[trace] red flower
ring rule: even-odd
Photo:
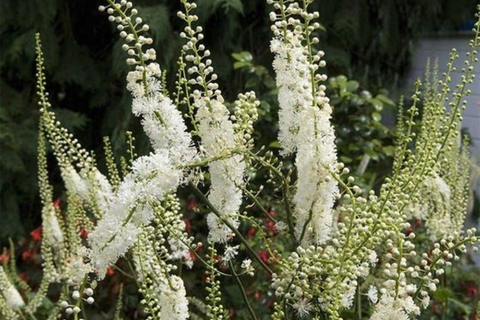
[[[187,210],[192,211],[196,210],[198,204],[195,198],[190,198],[187,203]]]
[[[0,263],[9,263],[11,256],[10,257],[10,252],[8,249],[5,253],[0,255]]]
[[[33,249],[29,249],[27,250],[22,252],[21,257],[22,255],[22,259],[26,261],[31,259],[32,258],[36,255],[36,251]]]
[[[42,228],[41,226],[37,227],[37,228],[30,232],[31,238],[32,236],[33,241],[40,241],[42,238]]]
[[[115,271],[112,267],[108,267],[107,270],[106,274],[109,276],[113,276],[111,275],[115,274]]]
[[[416,226],[414,227],[418,227],[422,226],[422,221],[420,220],[416,220],[414,224]]]
[[[195,261],[196,260],[196,256],[192,250],[189,250],[189,254],[191,261]]]
[[[85,228],[83,228],[80,230],[80,234],[81,238],[85,239],[87,238],[89,233],[88,232]]]
[[[269,253],[267,251],[263,250],[259,250],[258,253],[259,258],[265,263],[267,263],[269,259]]]
[[[275,227],[275,223],[271,220],[267,222],[267,231],[273,234],[275,234],[277,231]]]
[[[254,236],[256,232],[255,228],[250,228],[248,231],[248,236],[252,237]]]
[[[471,296],[474,297],[478,294],[478,288],[473,284],[469,284],[466,289],[466,293]]]
[[[183,220],[185,224],[185,230],[188,234],[189,233],[191,229],[191,225],[188,219],[183,219]]]
[[[413,230],[412,226],[409,226],[406,231],[408,235],[409,234],[413,232]]]
[[[54,201],[54,207],[55,209],[59,209],[61,204],[61,200],[59,199],[58,199]]]
[[[258,291],[255,291],[254,294],[254,298],[255,300],[259,300],[260,299],[260,295]]]

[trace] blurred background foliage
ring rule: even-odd
[[[102,136],[109,136],[116,154],[123,153],[126,130],[134,131],[139,155],[148,152],[148,142],[142,134],[138,120],[131,116],[130,99],[124,88],[125,75],[128,70],[115,28],[97,8],[100,3],[80,1],[40,0],[20,1],[6,0],[0,2],[0,143],[1,147],[0,164],[0,242],[4,245],[9,237],[19,239],[40,224],[40,211],[37,192],[36,155],[38,113],[36,104],[34,68],[34,32],[41,32],[44,46],[48,87],[54,109],[62,123],[76,135],[84,146],[102,156]],[[380,122],[385,107],[395,107],[387,91],[396,88],[408,67],[413,48],[413,43],[422,32],[458,29],[463,22],[473,17],[476,0],[411,0],[383,1],[319,0],[312,6],[320,12],[323,29],[320,34],[321,48],[325,51],[330,79],[328,87],[335,108],[334,115],[339,145],[339,153],[343,161],[356,170],[363,161],[370,160],[369,168],[382,168],[382,170],[366,170],[366,180],[371,186],[378,177],[368,175],[373,172],[379,175],[388,167],[388,158],[391,153],[391,132]],[[232,102],[239,91],[255,90],[262,101],[261,110],[262,117],[257,125],[260,143],[274,140],[277,104],[271,66],[272,56],[269,51],[270,21],[266,18],[270,10],[262,0],[198,0],[198,15],[206,33],[206,45],[210,47],[216,70],[223,82],[228,79],[228,85],[223,85],[225,96]],[[170,91],[174,88],[176,60],[182,44],[178,35],[182,27],[175,14],[178,9],[178,1],[164,0],[137,0],[139,13],[150,26],[160,64],[167,74]],[[59,183],[59,175],[52,164],[52,182]],[[61,188],[57,186],[57,197],[61,196]]]

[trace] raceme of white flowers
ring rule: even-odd
[[[94,295],[97,284],[120,259],[128,262],[138,287],[143,311],[150,320],[200,318],[189,306],[190,301],[210,319],[228,319],[220,276],[235,279],[251,318],[257,318],[240,279],[260,275],[263,281],[270,281],[270,294],[275,301],[269,318],[279,320],[288,316],[341,319],[342,311],[358,308],[372,319],[415,319],[427,308],[445,270],[471,245],[476,249],[480,239],[473,229],[463,231],[469,196],[469,165],[468,142],[460,137],[461,110],[465,108],[464,96],[475,79],[473,69],[480,40],[480,21],[475,24],[475,34],[461,82],[451,93],[451,74],[457,54],[453,50],[444,80],[439,81],[436,70],[427,75],[425,84],[417,83],[411,106],[400,110],[397,125],[398,136],[393,171],[377,192],[361,189],[337,157],[334,132],[331,122],[332,107],[325,91],[326,76],[318,71],[325,66],[324,53],[313,47],[318,43],[319,13],[308,11],[312,1],[266,0],[275,9],[271,14],[273,38],[270,43],[278,92],[280,153],[287,165],[264,147],[258,149],[253,138],[260,103],[253,92],[241,93],[233,104],[226,102],[219,87],[210,52],[202,42],[204,36],[202,27],[197,25],[196,4],[180,0],[183,9],[176,14],[186,25],[179,37],[186,40],[180,56],[176,95],[169,95],[154,49],[146,48],[154,42],[147,34],[149,27],[141,18],[131,2],[107,0],[99,9],[115,22],[132,70],[128,73],[126,87],[132,96],[132,113],[139,118],[152,147],[150,154],[139,156],[135,154],[133,137],[127,135],[130,160],[123,159],[121,175],[106,138],[105,149],[108,174],[101,173],[93,156],[57,120],[48,99],[40,39],[37,35],[37,75],[41,114],[39,136],[39,187],[42,204],[43,238],[41,250],[44,274],[38,290],[31,298],[16,288],[14,264],[0,270],[0,314],[7,319],[34,316],[53,283],[61,283],[65,289],[49,319],[78,319],[95,301]],[[207,254],[199,254],[202,244],[188,234],[177,190],[180,186],[193,189],[205,207],[198,205],[208,226]],[[46,159],[47,145],[51,146],[65,184],[67,202],[63,205],[54,203]],[[203,267],[206,272],[206,299],[190,296],[179,269],[181,264],[189,268]],[[408,228],[417,221],[423,222],[430,239],[430,250],[421,253],[415,242],[416,234]],[[267,236],[263,220],[250,214],[252,208],[263,211],[275,228],[274,236],[286,238],[278,243]],[[254,247],[240,232],[243,222],[255,227],[259,243]],[[249,184],[251,177],[260,178],[266,171],[275,194],[266,194],[270,189]],[[424,106],[418,138],[415,132],[420,100]],[[278,207],[272,215],[263,205],[275,200]],[[259,257],[260,247],[268,256]]]
[[[278,99],[280,107],[279,116],[279,134],[278,139],[282,145],[284,154],[296,153],[295,163],[298,177],[297,186],[297,191],[293,200],[295,204],[296,218],[295,235],[305,246],[312,243],[321,244],[328,239],[334,220],[332,212],[335,199],[338,193],[337,183],[331,176],[330,172],[337,172],[337,162],[334,132],[330,120],[331,108],[328,104],[329,100],[325,95],[325,86],[316,84],[327,79],[325,74],[315,74],[319,68],[325,66],[325,61],[321,60],[324,54],[321,50],[314,56],[308,46],[304,46],[305,40],[309,44],[318,42],[318,38],[310,36],[312,31],[319,28],[319,23],[310,24],[311,20],[318,17],[318,13],[309,13],[298,7],[298,3],[294,2],[285,7],[277,6],[280,12],[271,14],[271,20],[275,22],[272,28],[275,37],[271,42],[271,50],[275,55],[273,66],[276,72],[276,83],[279,90]],[[290,18],[286,21],[280,18],[286,15],[298,15],[299,19]]]
[[[242,200],[242,191],[238,186],[244,184],[243,180],[245,165],[241,155],[235,155],[225,159],[214,161],[209,164],[209,171],[211,175],[211,184],[209,196],[210,201],[226,218],[237,229],[239,225],[239,221],[236,215],[240,207]],[[195,102],[198,109],[196,116],[199,124],[199,134],[202,139],[202,145],[207,156],[219,154],[235,148],[235,134],[233,124],[229,119],[229,113],[226,107],[221,103],[216,100],[199,99]],[[233,233],[223,222],[220,218],[211,213],[207,216],[207,221],[209,228],[209,240],[213,242],[227,242]]]
[[[15,311],[25,306],[25,303],[22,297],[18,291],[8,278],[2,266],[0,266],[0,285],[2,297],[9,308]]]

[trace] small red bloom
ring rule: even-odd
[[[22,252],[21,257],[22,255],[22,259],[26,261],[31,259],[32,258],[36,255],[36,251],[33,249],[29,249],[27,250]]]
[[[85,228],[83,228],[80,230],[80,234],[81,238],[85,239],[87,238],[89,233],[88,232]]]
[[[413,232],[413,230],[412,226],[409,226],[406,231],[408,235],[409,234]]]
[[[260,295],[258,291],[255,291],[254,294],[254,298],[255,300],[259,300],[260,299]]]
[[[256,232],[255,228],[250,228],[248,231],[248,236],[252,237],[254,236]]]
[[[269,253],[267,251],[263,250],[259,250],[258,253],[259,258],[265,263],[267,263],[269,258]]]
[[[195,198],[190,198],[187,203],[187,210],[192,211],[194,211],[197,207],[198,204]]]
[[[418,227],[422,226],[422,221],[420,220],[416,220],[414,224],[416,226],[414,227]]]
[[[31,236],[33,241],[40,241],[42,238],[42,227],[40,226],[38,227],[32,231],[30,233]]]
[[[478,290],[477,286],[473,284],[469,284],[466,289],[466,293],[471,296],[475,297],[478,293]]]
[[[275,223],[271,220],[267,222],[267,231],[273,234],[275,234],[277,231],[275,227]]]
[[[10,255],[10,251],[8,250],[4,253],[6,254],[0,254],[0,263],[9,263],[11,257]]]
[[[276,211],[275,213],[274,209],[271,209],[267,210],[268,212],[272,217],[276,215]]]
[[[54,207],[55,209],[59,209],[61,205],[61,201],[62,200],[58,199],[54,201]]]
[[[183,219],[183,220],[185,224],[185,230],[188,234],[189,233],[191,229],[191,225],[189,220],[187,219]]]
[[[191,249],[189,252],[190,259],[193,261],[197,260],[196,259],[196,256]]]
[[[115,274],[115,271],[112,267],[108,267],[107,270],[106,274],[109,276],[113,276],[111,275]]]

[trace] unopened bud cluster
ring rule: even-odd
[[[147,32],[150,28],[148,24],[143,23],[142,17],[134,17],[138,14],[138,10],[134,8],[132,2],[124,0],[117,2],[108,0],[109,5],[105,6],[102,5],[98,8],[101,13],[105,11],[109,14],[108,19],[109,21],[117,23],[117,29],[120,33],[120,37],[125,39],[126,43],[122,45],[122,49],[127,52],[129,57],[126,61],[128,65],[140,65],[144,66],[145,61],[157,59],[155,50],[151,48],[145,50],[143,46],[152,44],[154,39],[140,34]]]

